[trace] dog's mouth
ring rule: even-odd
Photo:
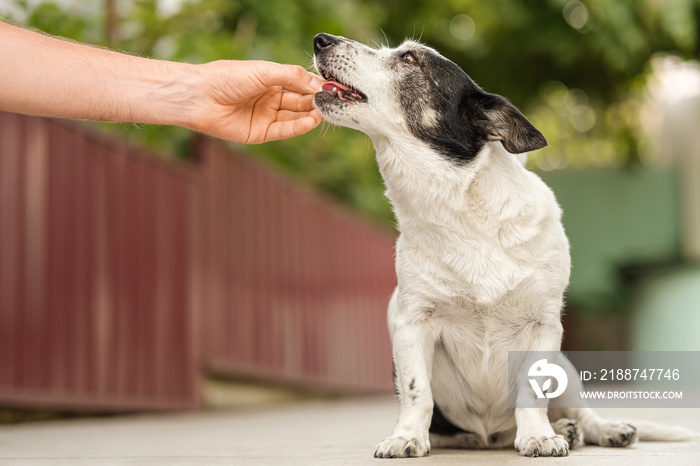
[[[340,100],[348,102],[366,102],[367,98],[363,93],[338,81],[332,74],[325,70],[319,70],[321,75],[326,81],[322,87],[322,91],[330,94],[334,94]]]

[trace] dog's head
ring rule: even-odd
[[[390,139],[406,137],[407,131],[439,153],[461,162],[472,160],[488,141],[500,141],[510,153],[521,153],[545,147],[547,143],[543,135],[511,104],[503,97],[483,91],[461,68],[432,49],[414,41],[407,41],[396,48],[374,49],[348,39],[327,34],[318,34],[314,39],[314,61],[317,70],[327,81],[315,98],[317,106],[329,122],[359,130],[371,136],[382,136]]]

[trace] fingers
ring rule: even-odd
[[[282,93],[279,105],[279,109],[300,112],[307,112],[312,110],[315,108],[314,101],[314,95],[304,95],[293,92],[286,91]]]
[[[284,89],[294,91],[303,94],[314,94],[319,91],[324,81],[319,77],[307,71],[303,67],[296,65],[286,65],[269,62],[256,62],[255,65],[258,69],[256,74],[262,83],[268,86],[282,86]]]
[[[282,110],[277,112],[275,121],[289,121],[298,119],[303,118],[309,116],[309,112],[284,111]]]
[[[304,134],[318,126],[322,120],[321,118],[317,118],[312,112],[307,116],[296,119],[283,121],[280,120],[270,124],[262,142],[276,141],[277,140],[286,139]]]
[[[276,111],[275,121],[286,121],[293,120],[309,116],[313,117],[319,124],[324,118],[314,104],[314,95],[301,95],[294,92],[283,92],[280,102],[279,107]]]

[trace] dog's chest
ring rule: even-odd
[[[447,236],[442,232],[427,232],[423,231],[407,239],[403,233],[397,244],[397,273],[402,287],[409,288],[415,293],[424,295],[432,301],[444,303],[444,307],[452,312],[460,312],[467,308],[493,304],[518,285],[532,270],[531,263],[522,261],[491,238]]]
[[[492,431],[496,426],[483,424],[501,424],[501,417],[507,410],[507,405],[502,402],[507,396],[507,353],[519,344],[508,329],[512,326],[504,321],[498,310],[481,306],[466,306],[459,309],[449,306],[437,306],[433,320],[433,325],[440,335],[435,350],[431,385],[434,399],[452,420],[459,423],[464,428],[468,425],[471,431]]]
[[[435,302],[433,307],[429,312],[430,324],[434,332],[440,336],[440,341],[445,351],[451,354],[459,353],[468,356],[474,362],[487,359],[495,351],[508,351],[511,345],[516,344],[512,338],[505,337],[504,334],[511,334],[511,327],[515,327],[520,317],[518,311],[504,309],[497,305],[490,305],[480,304],[469,298],[456,297],[448,301]]]

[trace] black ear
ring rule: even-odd
[[[506,150],[511,153],[517,154],[535,150],[547,146],[547,141],[540,131],[535,128],[520,111],[503,97],[481,91],[466,96],[463,105],[465,109],[465,115],[481,136],[491,141],[501,141]]]

